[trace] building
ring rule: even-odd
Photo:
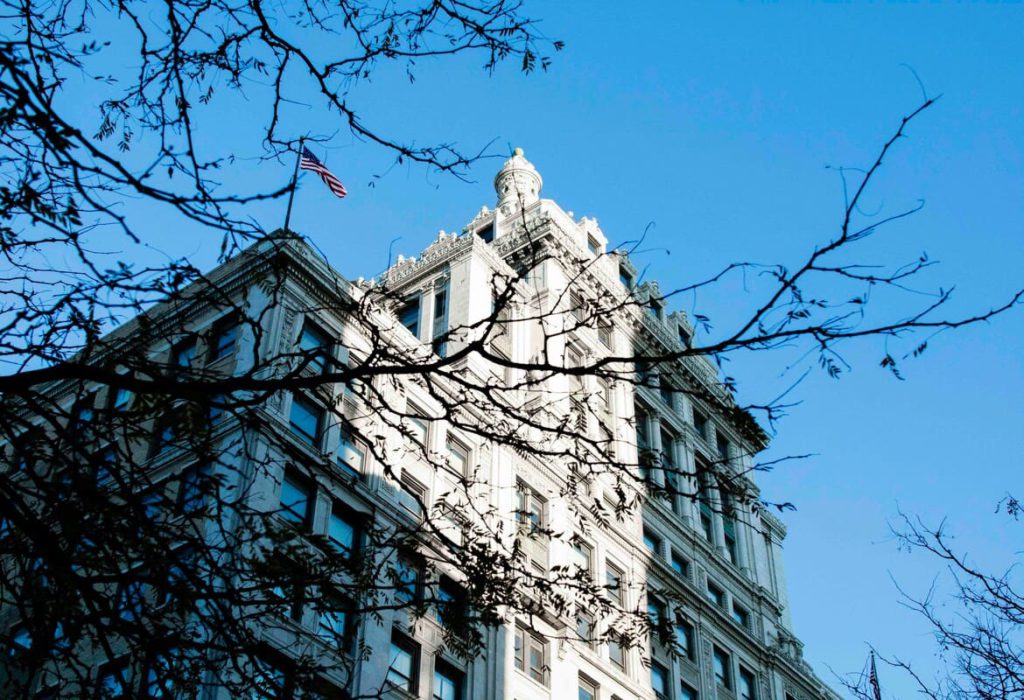
[[[215,400],[198,422],[160,414],[138,428],[155,440],[123,449],[144,467],[161,500],[184,510],[203,497],[188,448],[172,442],[191,430],[218,449],[214,470],[223,470],[220,490],[243,495],[246,508],[333,544],[344,555],[380,563],[372,615],[325,605],[320,593],[292,599],[282,591],[275,620],[258,625],[269,653],[253,671],[266,697],[292,697],[297,658],[345,658],[319,672],[319,696],[467,699],[832,700],[837,696],[806,665],[790,622],[782,557],[783,523],[759,507],[750,468],[767,439],[749,416],[737,410],[711,362],[686,352],[695,334],[684,313],[669,313],[655,283],[641,283],[627,256],[612,251],[595,219],[577,219],[541,195],[542,178],[518,149],[496,176],[497,206],[482,208],[460,235],[442,233],[418,258],[400,259],[377,280],[344,281],[310,246],[291,236],[271,236],[208,275],[218,294],[187,294],[114,332],[94,362],[156,365],[208,380],[242,376],[257,383],[236,389],[249,403],[225,412]],[[481,654],[462,659],[444,624],[447,609],[474,587],[471,572],[497,550],[514,563],[503,599],[495,601],[493,586],[474,601],[498,614],[491,625],[476,624]],[[73,688],[95,687],[110,696],[175,696],[156,682],[161,661],[151,653],[141,662],[119,647],[103,653]],[[67,432],[133,400],[129,391],[65,382],[49,389],[56,402],[67,407]],[[197,687],[200,697],[232,697],[230,667]],[[13,647],[9,658],[32,646],[17,615],[6,615]],[[342,384],[317,381],[334,367],[369,373]],[[229,537],[242,521],[223,519],[215,537]],[[118,354],[140,336],[136,364]],[[468,544],[491,538],[494,549],[470,554]],[[44,695],[53,678],[43,673],[32,687]],[[161,593],[139,594],[150,607]]]

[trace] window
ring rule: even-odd
[[[701,528],[705,539],[710,543],[714,544],[713,515],[710,486],[709,482],[708,467],[698,460],[696,466],[698,474],[699,491],[698,495],[699,507],[699,516]]]
[[[650,530],[644,527],[643,534],[643,539],[645,547],[656,557],[661,558],[662,556],[662,539]]]
[[[730,458],[730,443],[724,436],[719,433],[716,437],[716,444],[719,458],[722,463],[728,463]]]
[[[397,314],[399,322],[409,330],[414,336],[419,337],[420,317],[420,297],[416,295],[405,300],[399,308]]]
[[[633,275],[624,265],[620,264],[619,269],[619,273],[620,281],[627,290],[632,290],[635,284],[635,279]]]
[[[319,447],[320,434],[324,416],[324,410],[311,400],[302,395],[296,394],[293,397],[289,418],[291,432],[308,445],[315,447]]]
[[[650,445],[649,420],[648,413],[638,406],[636,406],[635,417],[636,441],[638,450],[648,449]]]
[[[680,700],[698,700],[698,696],[697,691],[685,682],[681,680],[680,683]]]
[[[494,237],[494,226],[493,222],[485,225],[476,231],[476,235],[480,237],[485,242],[489,243],[493,241]]]
[[[694,628],[685,620],[678,616],[673,629],[677,654],[681,657],[692,661],[695,660]]]
[[[674,408],[674,399],[675,389],[667,379],[663,377],[659,382],[659,391],[662,402],[670,408]]]
[[[318,619],[317,628],[317,635],[331,646],[344,653],[350,653],[355,636],[351,603],[340,597],[333,595],[324,596],[324,608]]]
[[[748,611],[741,606],[736,604],[734,600],[732,607],[732,611],[731,616],[736,622],[745,628],[749,628],[750,624],[750,615]]]
[[[329,342],[325,333],[318,328],[307,322],[302,329],[298,341],[298,349],[302,356],[302,360],[307,363],[308,367],[318,374],[323,373],[327,368],[327,361],[330,355],[329,350]]]
[[[436,659],[435,666],[432,700],[461,700],[463,693],[463,673],[441,659]]]
[[[451,470],[456,474],[462,476],[469,476],[469,450],[456,440],[449,436],[446,441],[446,445],[448,456],[448,464]]]
[[[131,694],[128,679],[129,675],[126,661],[121,660],[104,664],[97,673],[97,696],[103,700],[112,700],[116,698],[128,698]]]
[[[695,432],[703,439],[707,439],[708,420],[707,416],[694,408],[693,415],[693,421]]]
[[[438,356],[443,357],[447,355],[447,341],[446,336],[448,329],[447,309],[448,297],[446,283],[435,288],[433,300],[432,328],[433,340],[433,350]]]
[[[111,407],[113,411],[121,412],[126,410],[129,406],[133,396],[133,392],[129,389],[125,387],[118,387],[112,391]]]
[[[651,684],[656,697],[660,700],[669,700],[669,678],[667,668],[656,662],[652,662],[650,671],[651,673]]]
[[[547,685],[548,679],[547,644],[542,638],[517,625],[514,643],[514,651],[516,668],[525,673],[531,678],[539,683]]]
[[[678,337],[680,342],[684,348],[690,348],[692,343],[692,334],[683,326],[681,324],[678,328]]]
[[[609,598],[622,606],[623,600],[622,580],[623,575],[622,571],[610,563],[606,563],[606,588]]]
[[[598,378],[596,382],[597,392],[596,390],[598,415],[602,423],[611,429],[612,417],[612,391],[609,382],[602,378]]]
[[[358,553],[360,542],[360,523],[356,515],[339,503],[335,503],[331,512],[328,525],[328,538],[343,557],[351,557]]]
[[[570,292],[569,299],[570,312],[577,321],[583,321],[586,315],[586,306],[583,296],[577,292]]]
[[[706,595],[709,601],[718,607],[724,608],[725,599],[725,595],[721,588],[708,581],[706,591]]]
[[[410,639],[396,630],[392,630],[389,658],[389,668],[386,678],[387,682],[396,687],[411,693],[416,693],[418,688],[419,646]]]
[[[210,361],[213,362],[232,354],[235,350],[239,334],[239,325],[237,319],[232,317],[219,320],[214,326],[210,342]]]
[[[589,648],[593,649],[595,640],[594,637],[594,619],[590,614],[583,612],[578,612],[576,620],[576,632],[579,640]]]
[[[345,475],[354,480],[360,479],[364,470],[366,452],[362,443],[353,437],[348,430],[342,429],[337,459],[338,466]]]
[[[197,341],[193,336],[177,343],[172,349],[171,354],[171,364],[174,369],[183,370],[191,367],[195,359],[197,348]]]
[[[716,646],[713,649],[713,670],[716,683],[726,689],[732,689],[732,682],[730,666],[730,658],[728,653]]]
[[[689,561],[680,554],[673,552],[671,559],[671,565],[672,569],[681,576],[685,578],[689,578]]]
[[[739,564],[739,553],[737,541],[737,527],[734,509],[730,501],[726,500],[723,509],[723,522],[724,542],[729,561],[734,564]]]
[[[660,320],[663,318],[663,307],[660,302],[653,299],[648,302],[648,303],[646,308],[650,316],[655,319]]]
[[[446,576],[441,576],[438,582],[435,595],[436,617],[439,624],[451,623],[457,619],[464,602],[465,595],[460,586]]]
[[[411,415],[407,417],[407,425],[411,439],[422,447],[427,444],[428,430],[427,422],[423,418],[416,415]]]
[[[585,572],[588,581],[592,580],[593,574],[593,550],[590,545],[578,539],[573,542],[573,547],[577,560],[577,565],[581,572]]]
[[[599,323],[597,329],[597,335],[600,343],[605,347],[612,350],[612,330],[610,325],[603,323]]]
[[[598,687],[596,683],[581,674],[579,677],[579,683],[578,700],[597,700]]]
[[[753,673],[746,669],[741,667],[739,671],[739,694],[740,700],[756,700],[756,693],[755,678]]]
[[[282,483],[280,499],[280,515],[291,522],[304,527],[308,524],[311,514],[311,503],[312,489],[308,482],[301,477],[291,472],[286,472]]]
[[[399,604],[411,604],[422,600],[422,566],[409,555],[399,555],[394,571],[395,579],[395,597]]]
[[[622,671],[626,671],[626,654],[622,638],[618,633],[612,632],[607,643],[610,662],[616,667]]]
[[[664,427],[660,430],[662,453],[662,463],[664,468],[672,473],[673,479],[678,476],[675,455],[675,449],[676,437],[671,431]]]
[[[665,604],[653,595],[649,593],[647,607],[647,615],[651,633],[651,639],[659,638],[663,622],[666,618],[666,611]]]
[[[544,516],[545,500],[524,482],[520,481],[517,484],[517,506],[516,517],[520,530],[530,534],[534,534],[543,529],[545,524]]]
[[[587,239],[587,246],[589,251],[593,254],[598,255],[601,250],[601,245],[599,241],[593,236],[588,234]]]
[[[397,494],[398,500],[402,507],[417,518],[422,518],[424,511],[424,507],[427,501],[427,489],[422,483],[403,470],[399,482],[399,488]]]
[[[182,473],[178,494],[178,508],[184,515],[195,515],[204,511],[207,504],[207,497],[211,495],[214,484],[211,474],[211,465],[204,462],[190,467]]]

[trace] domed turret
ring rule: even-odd
[[[501,208],[507,205],[519,202],[526,206],[538,201],[543,182],[542,178],[534,166],[524,156],[522,148],[516,148],[512,157],[506,161],[502,168],[495,177],[494,184],[498,199],[497,207]]]

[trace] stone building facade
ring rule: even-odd
[[[554,422],[569,416],[576,431],[606,437],[619,463],[637,465],[654,494],[639,506],[608,519],[600,516],[600,506],[616,511],[612,478],[595,474],[578,484],[599,512],[573,512],[565,502],[569,463],[491,443],[479,434],[450,427],[439,415],[437,388],[402,380],[380,388],[381,402],[395,408],[394,422],[359,412],[359,399],[346,387],[278,392],[256,411],[265,427],[245,447],[275,469],[236,473],[256,509],[279,510],[308,529],[355,545],[361,523],[411,527],[429,511],[443,526],[447,512],[457,539],[457,514],[471,498],[488,504],[491,515],[559,534],[523,542],[525,556],[539,576],[557,566],[575,565],[606,587],[608,599],[625,611],[642,611],[671,633],[636,645],[616,643],[609,618],[579,608],[571,615],[512,616],[484,632],[486,653],[470,662],[448,653],[435,615],[412,618],[407,610],[385,611],[379,619],[346,620],[354,644],[369,651],[348,676],[325,680],[331,693],[439,700],[634,700],[832,700],[836,697],[802,659],[802,646],[792,631],[783,562],[784,524],[758,506],[750,469],[766,438],[734,405],[710,361],[689,355],[640,374],[635,382],[553,373],[536,411]],[[694,330],[684,313],[668,311],[655,282],[641,282],[627,255],[608,250],[608,241],[595,219],[577,218],[541,195],[542,177],[518,150],[495,177],[496,206],[482,208],[460,234],[442,234],[417,258],[399,258],[379,280],[348,282],[301,240],[263,242],[209,274],[226,294],[237,294],[264,324],[262,334],[216,332],[219,312],[191,307],[184,321],[206,345],[190,351],[232,372],[242,371],[256,354],[325,344],[340,362],[359,363],[372,346],[359,325],[333,310],[379,286],[389,289],[394,301],[382,315],[387,341],[433,356],[452,356],[476,337],[476,324],[495,308],[495,277],[514,278],[517,303],[504,331],[491,338],[489,350],[510,362],[504,367],[470,353],[458,370],[478,381],[516,385],[539,359],[566,367],[585,365],[605,356],[677,354],[693,341]],[[253,280],[270,263],[290,271],[275,305]],[[456,567],[441,563],[416,573],[438,595],[461,575]],[[300,635],[286,626],[267,631],[285,657],[298,648]],[[296,611],[290,624],[303,631],[334,623],[310,608]],[[746,498],[719,493],[715,480],[691,476],[726,471]],[[324,406],[338,406],[358,429],[359,439],[328,418]],[[153,472],[181,469],[174,454],[157,455]],[[422,454],[445,455],[450,473],[423,459]],[[168,344],[153,353],[181,353],[183,348]],[[137,328],[130,323],[116,333],[128,338]],[[286,687],[284,669],[268,671]]]

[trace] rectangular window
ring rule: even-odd
[[[660,302],[652,299],[649,302],[646,307],[649,314],[653,319],[661,320],[663,316],[663,307]]]
[[[447,576],[441,576],[437,584],[435,596],[436,618],[439,624],[451,624],[457,621],[465,600],[465,594],[462,588]]]
[[[585,573],[587,581],[593,581],[593,550],[590,545],[576,538],[572,545],[577,559],[576,563],[581,573]]]
[[[545,500],[524,482],[520,481],[517,484],[517,506],[516,517],[520,530],[533,534],[543,529],[545,525],[544,513],[545,507]]]
[[[613,339],[612,341],[612,331],[611,326],[604,323],[599,323],[597,330],[597,335],[600,343],[605,347],[612,350]]]
[[[610,563],[606,563],[606,588],[609,598],[620,605],[623,605],[623,592],[622,588],[623,572],[619,569]]]
[[[724,608],[725,598],[724,592],[717,586],[709,581],[707,584],[706,595],[709,601],[718,607]]]
[[[342,429],[337,459],[338,465],[342,472],[351,479],[359,480],[364,472],[366,453],[364,445],[352,436],[348,430]]]
[[[685,578],[689,578],[689,561],[680,554],[673,552],[671,560],[671,565],[672,569],[681,576]]]
[[[405,300],[398,310],[397,315],[400,323],[404,326],[415,336],[419,339],[420,319],[420,296],[416,295]]]
[[[238,339],[240,330],[238,320],[232,316],[219,320],[214,324],[210,342],[210,361],[213,362],[226,357],[234,353]]]
[[[716,646],[713,649],[713,670],[716,682],[720,686],[728,690],[732,689],[731,663],[729,654]]]
[[[695,431],[700,438],[707,440],[708,419],[707,416],[694,408],[693,415],[693,422]]]
[[[476,231],[476,235],[480,237],[485,242],[489,243],[493,241],[494,237],[494,223],[488,223]]]
[[[696,690],[685,682],[681,680],[680,683],[680,700],[698,700],[698,694]]]
[[[432,695],[432,700],[462,700],[463,694],[463,682],[464,674],[456,668],[440,659],[435,660],[434,685]]]
[[[323,603],[323,611],[320,615],[317,624],[317,635],[333,648],[347,654],[351,652],[355,635],[351,603],[345,599],[337,596],[325,596]]]
[[[172,349],[171,354],[171,364],[174,369],[183,370],[190,368],[193,364],[196,356],[197,346],[197,341],[193,336],[177,343]]]
[[[398,500],[402,507],[417,518],[422,518],[424,513],[424,508],[427,501],[427,487],[403,470],[399,482],[399,488],[397,494]]]
[[[692,343],[692,335],[684,326],[680,325],[678,328],[678,337],[681,344],[684,348],[690,348]]]
[[[411,415],[407,417],[407,425],[409,430],[409,434],[412,440],[421,446],[426,446],[428,437],[428,425],[426,420],[417,415]]]
[[[597,239],[591,235],[588,234],[587,239],[587,243],[588,249],[592,254],[596,255],[600,254],[601,245]]]
[[[741,667],[739,673],[739,694],[740,700],[757,700],[756,695],[755,675],[746,669]]]
[[[708,468],[702,461],[698,460],[696,466],[698,477],[699,493],[698,491],[699,511],[699,518],[702,531],[706,540],[714,545],[713,510]]]
[[[412,556],[400,555],[397,560],[394,572],[395,578],[395,597],[399,604],[408,605],[422,600],[423,594],[422,580],[423,581],[422,567]]]
[[[569,298],[570,312],[577,321],[583,321],[586,316],[586,306],[583,296],[577,292],[571,292]]]
[[[387,682],[393,686],[413,694],[417,692],[418,686],[419,646],[397,630],[392,630],[389,659],[389,668],[386,678]]]
[[[643,534],[643,541],[646,548],[656,557],[661,558],[662,556],[662,539],[652,531],[644,527]]]
[[[607,643],[609,658],[610,662],[617,668],[623,671],[626,671],[626,654],[623,639],[616,633],[612,632]]]
[[[730,450],[731,450],[729,441],[721,434],[717,434],[716,443],[719,459],[724,464],[728,464],[730,457]]]
[[[670,408],[674,408],[674,403],[675,389],[667,379],[661,378],[659,382],[659,393],[663,403]]]
[[[632,274],[625,266],[620,264],[619,273],[620,281],[627,290],[632,290],[635,284],[635,279]]]
[[[127,661],[120,660],[104,664],[100,669],[97,675],[97,695],[104,700],[111,700],[130,697],[129,674]]]
[[[280,515],[286,519],[304,528],[308,523],[311,515],[312,488],[306,480],[290,472],[286,472],[282,483],[280,499]]]
[[[676,437],[671,431],[663,426],[660,432],[662,446],[662,463],[665,468],[675,471],[677,470],[675,455],[675,449]]]
[[[666,610],[665,604],[656,598],[653,594],[648,594],[647,616],[650,627],[650,638],[653,640],[660,639],[663,621],[665,620]]]
[[[360,542],[360,522],[356,515],[340,504],[336,503],[331,512],[328,525],[328,538],[343,557],[351,557],[358,553]]]
[[[663,666],[656,662],[651,662],[651,684],[656,697],[660,700],[669,700],[669,677],[668,670]]]
[[[593,649],[595,640],[594,637],[594,620],[592,616],[583,612],[578,612],[576,620],[576,631],[578,639],[589,648]]]
[[[446,447],[448,454],[448,464],[452,472],[460,476],[469,476],[469,450],[463,445],[449,436],[446,442]]]
[[[735,512],[730,502],[726,501],[723,508],[723,522],[724,542],[729,560],[733,564],[739,564],[739,555],[736,530],[737,528],[736,520],[734,516]]]
[[[199,514],[205,510],[208,498],[212,493],[215,483],[211,475],[211,465],[204,462],[190,467],[182,473],[178,494],[178,507],[182,513],[189,516]]]
[[[733,602],[731,616],[736,622],[745,628],[749,628],[750,624],[750,614],[746,609]]]
[[[305,396],[294,393],[289,417],[290,431],[303,442],[314,447],[318,447],[325,413],[324,409]]]
[[[547,644],[543,638],[528,631],[521,627],[517,627],[515,635],[515,660],[517,669],[524,672],[531,678],[541,684],[547,685],[548,679]]]
[[[597,700],[598,687],[596,683],[584,676],[580,674],[578,686],[579,687],[578,696],[578,700]]]
[[[329,357],[329,343],[326,333],[308,322],[302,328],[298,341],[298,350],[301,355],[301,360],[318,375],[326,371]]]
[[[681,657],[692,661],[695,660],[694,628],[685,620],[677,616],[673,631],[674,631],[675,643],[677,654]]]

